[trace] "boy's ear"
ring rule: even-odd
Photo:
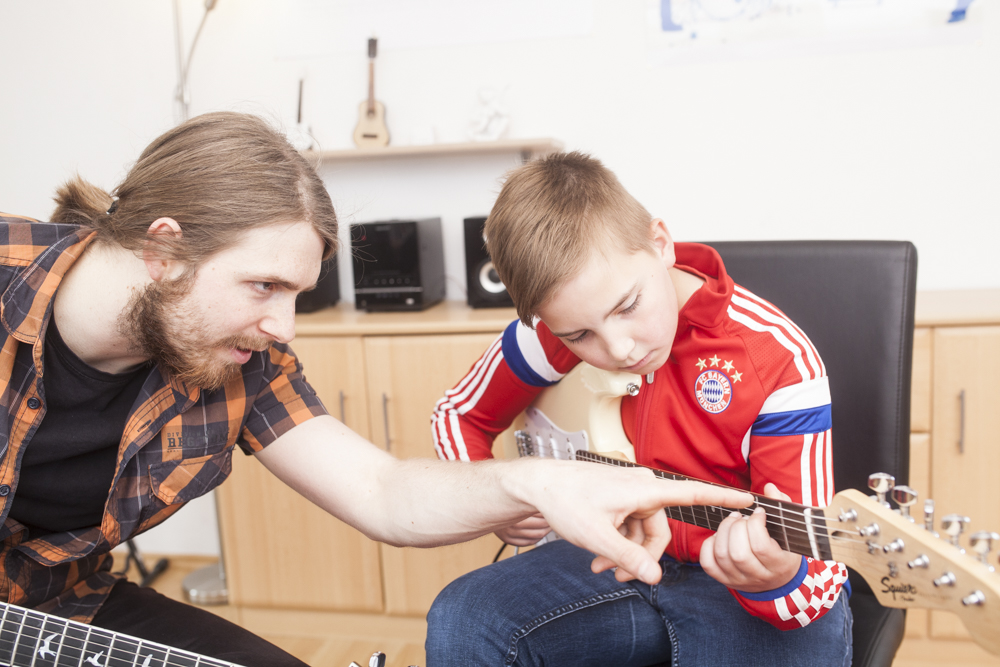
[[[163,256],[157,246],[149,237],[157,235],[165,235],[179,238],[182,234],[181,227],[174,219],[167,217],[161,217],[154,221],[147,230],[147,238],[142,253],[143,260],[150,276],[154,281],[177,278],[184,270],[179,261]]]
[[[664,221],[659,218],[654,218],[650,224],[650,232],[654,253],[666,262],[667,268],[672,267],[676,261],[674,243]]]

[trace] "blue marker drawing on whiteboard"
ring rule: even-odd
[[[951,23],[957,22],[965,20],[967,10],[973,0],[956,0],[956,5],[954,10],[952,11],[948,22]]]
[[[660,4],[661,12],[661,29],[664,31],[680,31],[684,29],[681,25],[674,23],[672,15],[672,0],[661,0]]]

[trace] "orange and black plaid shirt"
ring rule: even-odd
[[[187,502],[216,488],[231,473],[231,458],[237,445],[247,454],[259,451],[293,427],[326,411],[302,373],[302,368],[288,345],[274,344],[244,364],[242,375],[215,392],[202,391],[164,375],[153,366],[130,413],[119,446],[116,469],[101,525],[31,538],[23,525],[8,516],[18,484],[21,457],[47,411],[43,388],[45,334],[60,281],[94,238],[94,232],[77,226],[39,222],[26,218],[0,214],[0,388],[0,519],[3,523],[0,535],[0,600],[88,623],[121,575],[111,574],[111,548],[165,520]]]

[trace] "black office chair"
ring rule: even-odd
[[[784,241],[780,242],[712,242],[734,281],[780,308],[807,333],[825,363],[830,380],[832,399],[834,480],[837,491],[852,487],[869,493],[867,478],[872,471],[894,474],[897,484],[908,483],[911,368],[917,257],[915,247],[910,242],[855,241]],[[889,666],[903,638],[905,611],[881,607],[863,578],[851,573],[854,653],[853,665],[860,667]]]

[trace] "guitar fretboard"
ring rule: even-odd
[[[0,667],[239,667],[238,665],[61,618],[0,602]]]
[[[738,510],[714,506],[671,506],[665,508],[667,515],[674,520],[716,531],[722,521],[735,510],[748,517],[759,506],[766,511],[766,525],[769,534],[784,550],[822,560],[833,559],[824,515],[821,509],[795,503],[768,498],[762,495],[751,493],[758,500],[754,505]],[[677,481],[700,481],[683,475],[661,471],[634,463],[578,449],[575,453],[575,459],[622,467],[645,467],[653,472],[658,478]]]

